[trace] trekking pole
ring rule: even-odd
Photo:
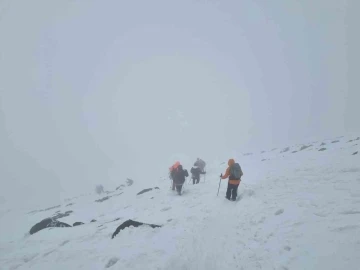
[[[221,173],[219,184],[217,196],[218,196],[221,182],[222,175]]]

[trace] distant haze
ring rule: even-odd
[[[357,11],[358,1],[324,0],[282,1],[41,1],[2,0],[0,7],[0,196],[26,205],[39,200],[58,201],[65,193],[94,192],[95,185],[114,186],[130,177],[148,187],[166,173],[172,162],[182,157],[194,160],[199,156],[207,160],[230,155],[235,151],[283,146],[312,137],[322,138],[360,131],[359,42]]]

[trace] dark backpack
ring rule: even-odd
[[[239,180],[243,174],[243,173],[239,164],[238,163],[234,163],[230,168],[230,179],[234,179]]]
[[[171,172],[170,170],[169,177],[172,181],[173,180],[174,180],[175,175],[177,171],[177,168],[173,169]]]

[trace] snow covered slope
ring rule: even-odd
[[[208,170],[206,181],[194,186],[187,183],[183,196],[178,196],[169,189],[170,184],[166,177],[155,180],[147,186],[137,186],[136,179],[133,185],[125,185],[104,196],[90,195],[72,199],[55,208],[39,211],[19,211],[2,209],[0,216],[0,269],[208,269],[360,269],[360,169],[359,138],[342,138],[316,142],[256,153],[239,154],[235,159],[242,165],[244,176],[239,189],[239,201],[233,202],[225,200],[226,180],[221,183],[219,197],[216,196],[220,173],[226,169],[226,161],[213,164]],[[86,223],[78,227],[44,229],[33,235],[27,233],[34,224],[47,217],[73,210],[58,220],[71,224],[78,221]],[[120,224],[129,218],[147,223],[163,225],[163,227],[154,229],[144,226],[136,228],[132,227],[124,229],[112,240],[111,235]],[[137,195],[143,188],[159,187],[143,194]]]

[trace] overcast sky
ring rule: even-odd
[[[233,150],[269,148],[302,141],[311,137],[329,137],[360,131],[359,52],[360,48],[357,13],[358,1],[331,0],[275,1],[165,1],[74,1],[36,1],[0,0],[0,196],[9,199],[15,192],[23,197],[23,202],[52,198],[60,198],[62,193],[93,190],[96,183],[113,184],[122,183],[127,176],[144,182],[144,187],[152,186],[152,181],[165,173],[173,161],[184,156],[194,159],[201,157],[210,160],[218,155],[225,156]]]

